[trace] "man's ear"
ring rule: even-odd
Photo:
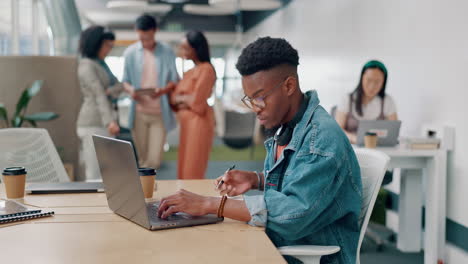
[[[291,96],[295,91],[297,88],[297,81],[295,77],[293,76],[289,76],[285,81],[284,85],[286,88],[286,90],[287,96]]]

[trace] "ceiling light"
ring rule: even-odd
[[[147,12],[156,13],[165,13],[169,12],[172,8],[172,5],[168,4],[156,3],[158,4],[148,4],[147,1],[141,0],[112,0],[107,3],[106,7],[110,9],[113,9],[131,11]]]
[[[215,6],[209,5],[191,4],[187,4],[183,6],[184,13],[185,12],[190,14],[201,15],[229,15],[234,14],[237,10],[235,6],[233,5],[225,5]]]
[[[176,4],[184,3],[190,1],[188,0],[160,0],[167,3]]]
[[[240,9],[244,11],[250,11],[271,10],[276,9],[281,7],[283,5],[282,4],[281,0],[239,0],[240,4]],[[230,6],[234,5],[236,8],[238,0],[209,0],[210,5],[214,7],[215,6]]]

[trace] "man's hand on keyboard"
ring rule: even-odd
[[[158,217],[165,219],[169,216],[175,213],[179,212],[183,212],[193,216],[198,216],[205,215],[211,213],[215,213],[219,204],[219,200],[214,197],[209,197],[203,196],[181,189],[176,193],[167,197],[166,197],[161,200],[158,212]],[[216,203],[218,200],[218,206]]]

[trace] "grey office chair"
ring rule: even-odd
[[[0,169],[15,166],[22,166],[26,168],[27,172],[26,182],[68,182],[69,178],[66,172],[55,147],[46,129],[36,128],[6,128],[0,130]]]
[[[225,111],[225,127],[224,134],[222,138],[224,143],[230,147],[240,149],[248,147],[253,144],[253,139],[255,124],[255,115],[253,112],[245,113],[240,113],[232,111]]]
[[[367,228],[374,204],[390,159],[387,155],[380,151],[368,149],[355,149],[355,151],[361,171],[363,193],[361,208],[361,212],[359,220],[360,230],[360,235],[357,250],[356,264],[360,264],[360,248]],[[278,248],[282,255],[287,255],[292,256],[302,261],[307,264],[319,264],[321,256],[334,254],[341,249],[337,246],[325,246],[303,245],[299,245],[297,246],[287,246]]]

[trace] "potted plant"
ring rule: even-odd
[[[53,120],[58,118],[58,114],[51,112],[42,112],[31,114],[26,114],[28,105],[30,101],[35,95],[39,93],[43,84],[43,80],[35,80],[30,87],[24,90],[16,106],[16,110],[10,120],[8,117],[8,113],[4,105],[0,103],[0,120],[4,120],[6,124],[6,127],[21,127],[25,121],[30,124],[34,127],[37,127],[37,122]]]

